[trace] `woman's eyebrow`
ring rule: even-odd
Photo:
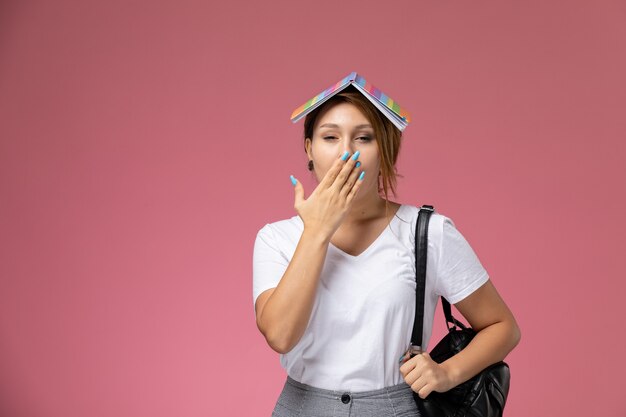
[[[326,123],[319,126],[320,128],[324,127],[335,128],[339,128],[340,126],[336,124],[330,123]],[[359,124],[361,125],[357,125],[353,128],[357,129],[366,128],[371,128],[373,127],[369,124]]]

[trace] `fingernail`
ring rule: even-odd
[[[297,183],[297,181],[293,175],[290,175],[291,182],[294,187]]]
[[[352,158],[353,160],[357,160],[360,154],[360,151],[356,151],[353,156]]]
[[[348,151],[346,151],[341,158],[344,161],[346,161],[348,158],[350,154]]]
[[[365,176],[365,171],[362,171],[361,174],[360,174],[358,179],[361,180],[363,180],[364,174]]]
[[[359,168],[361,165],[360,161],[358,161],[355,166],[357,168]]]

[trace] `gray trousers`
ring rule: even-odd
[[[344,391],[334,391],[322,389],[303,384],[287,376],[287,379],[273,411],[272,417],[349,417],[419,417],[419,412],[416,405],[411,388],[405,383],[376,390],[356,392]]]

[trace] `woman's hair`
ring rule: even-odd
[[[304,123],[304,139],[310,138],[313,141],[314,128],[317,120],[321,114],[334,105],[341,103],[348,103],[353,105],[361,111],[372,125],[378,148],[380,157],[380,172],[378,186],[379,194],[381,190],[387,200],[389,190],[395,197],[396,191],[396,177],[399,176],[395,166],[399,153],[402,136],[402,132],[386,117],[366,98],[351,85],[343,91],[334,96],[321,106],[309,113],[306,117]]]

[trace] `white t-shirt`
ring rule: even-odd
[[[299,342],[288,353],[279,355],[281,364],[289,376],[299,382],[320,388],[332,390],[360,391],[373,390],[395,385],[404,382],[398,361],[409,345],[415,316],[415,227],[419,208],[402,204],[389,225],[366,250],[357,256],[349,255],[330,243],[321,274],[309,323]],[[452,304],[459,302],[485,283],[489,277],[473,250],[449,217],[433,212],[429,224],[423,340],[424,350],[428,346],[438,296],[442,295]],[[255,243],[253,259],[253,303],[263,291],[277,286],[291,259],[303,230],[303,223],[298,215],[288,219],[265,225],[258,233]]]

